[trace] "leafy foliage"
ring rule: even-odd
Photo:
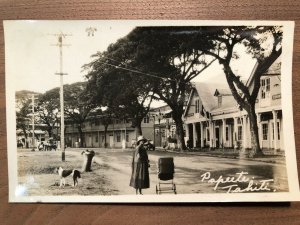
[[[59,121],[59,92],[59,88],[55,88],[50,90],[43,94],[39,95],[37,103],[37,111],[40,123],[48,125],[47,126],[47,131],[50,137],[54,136],[53,135],[53,130]]]
[[[223,67],[226,77],[227,82],[235,99],[240,106],[240,108],[246,110],[249,116],[252,136],[252,142],[253,154],[262,154],[259,144],[257,121],[255,110],[255,104],[260,88],[260,81],[261,77],[281,54],[282,52],[282,27],[274,26],[268,26],[250,27],[243,26],[239,27],[219,27],[217,32],[216,32],[211,36],[214,40],[216,48],[212,51],[205,52],[215,57]],[[239,58],[238,54],[235,50],[238,45],[242,45],[246,46],[247,50],[257,61],[257,67],[250,79],[250,83],[246,84],[241,81],[239,76],[233,71],[231,63]]]

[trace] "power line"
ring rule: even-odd
[[[145,74],[144,72],[137,69],[133,67],[129,67],[128,65],[125,65],[124,64],[124,63],[108,57],[103,56],[105,57],[102,57],[118,63],[123,64],[125,67],[126,66],[127,69],[132,69],[130,70],[138,71],[144,74]],[[160,79],[169,79],[167,78],[163,78],[158,76],[160,75],[158,74],[155,75],[154,73],[146,73],[148,74],[155,77],[159,77]]]
[[[167,80],[169,79],[165,78],[154,75],[142,72],[137,70],[133,70],[128,68],[120,67],[122,66],[114,65],[109,63],[103,62],[100,63],[103,64],[107,65],[112,66],[118,69],[122,69],[130,72],[141,74],[152,77],[164,80],[164,81]],[[174,79],[173,81],[175,81]]]
[[[100,62],[100,63],[115,67],[116,68],[121,69],[132,72],[136,73],[141,74],[152,77],[164,80],[165,81],[169,80],[170,81],[176,82],[177,81],[171,78],[160,77],[160,76],[148,73],[143,72],[136,69],[136,68],[125,66],[129,68],[125,68],[117,65],[112,64],[103,62]],[[114,59],[107,57],[103,56],[103,58],[110,59],[108,60],[114,61],[118,63],[123,64],[123,63]],[[206,67],[205,65],[205,67],[201,69],[201,72],[208,67]],[[186,82],[180,81],[177,82],[186,84]],[[209,63],[210,64],[216,60],[214,60]]]

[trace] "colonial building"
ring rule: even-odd
[[[186,140],[190,139],[193,147],[206,148],[204,147],[219,148],[242,148],[244,149],[251,148],[250,122],[246,111],[240,109],[233,97],[227,83],[222,84],[210,83],[193,83],[194,87],[190,95],[188,105],[184,115],[184,119],[186,126]],[[261,85],[255,106],[259,131],[259,136],[260,146],[264,149],[273,149],[275,154],[278,150],[283,150],[282,118],[281,97],[281,84],[280,59],[277,59],[266,73],[261,78]],[[246,83],[250,90],[253,88],[253,77],[256,67],[254,67],[253,71]]]
[[[83,147],[101,147],[118,148],[122,148],[131,147],[134,141],[138,138],[134,128],[131,125],[131,121],[127,120],[112,119],[105,133],[105,126],[101,117],[93,117],[87,119],[82,128],[84,135],[85,142]],[[81,141],[77,126],[76,124],[66,122],[65,138],[67,146],[74,147],[79,147]],[[154,130],[154,121],[149,117],[145,117],[142,123],[142,128],[143,136],[149,139],[153,140]]]

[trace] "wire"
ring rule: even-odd
[[[109,63],[101,62],[99,63],[115,67],[116,68],[121,69],[132,72],[136,73],[141,74],[152,77],[164,80],[164,81],[168,79],[166,78],[165,78],[154,75],[147,73],[142,72],[137,70],[134,70],[130,69],[115,65]],[[174,79],[173,81],[175,81]]]
[[[103,58],[110,59],[108,60],[114,61],[118,63],[122,64],[127,67],[127,69],[129,69],[141,72],[141,73],[145,73],[144,72],[137,69],[133,67],[128,67],[128,66],[123,64],[124,63],[111,58],[103,56]],[[156,75],[153,73],[146,73],[153,76],[159,76],[159,74],[156,74]],[[161,78],[163,77],[158,77]],[[168,78],[163,78],[166,79]]]
[[[114,65],[109,63],[103,62],[98,62],[101,64],[105,64],[116,68],[121,69],[135,73],[141,74],[152,77],[156,78],[161,79],[164,81],[170,81],[182,83],[186,84],[186,82],[181,81],[177,81],[171,78],[167,78],[161,77],[157,75],[152,74],[143,72],[136,69],[136,68],[126,66],[129,68],[120,67],[122,66]],[[118,63],[123,64],[123,63],[117,60],[107,57],[103,56],[103,58],[105,58],[109,60],[114,61]],[[213,61],[215,61],[214,59]]]

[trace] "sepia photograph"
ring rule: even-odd
[[[300,196],[294,137],[292,97],[292,59],[294,21],[191,21],[85,20],[79,21],[16,20],[4,21],[7,133],[9,176],[9,202],[245,202],[300,201]]]

